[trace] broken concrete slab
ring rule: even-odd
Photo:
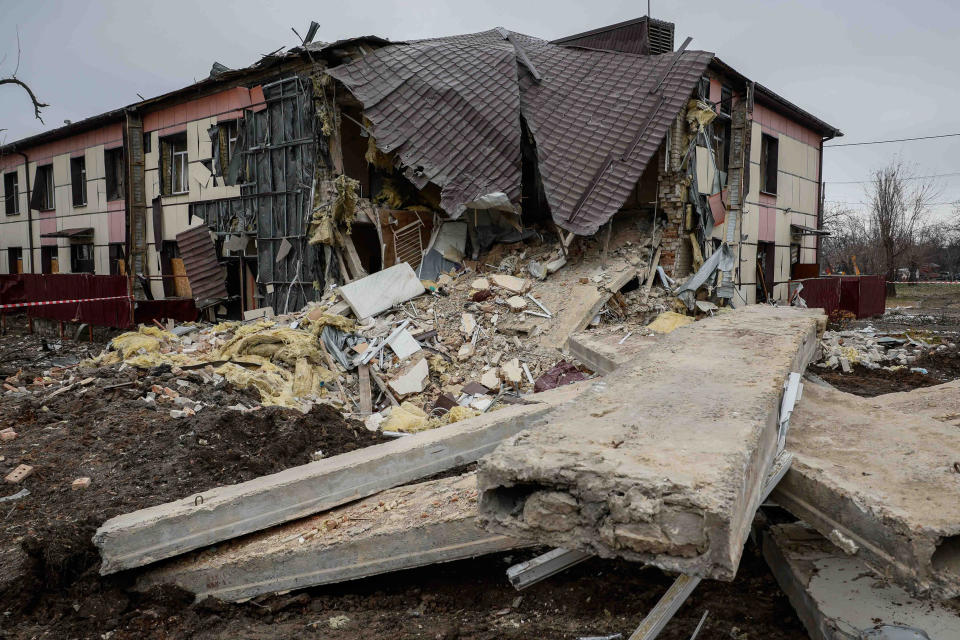
[[[787,449],[796,455],[793,466],[771,498],[832,540],[840,541],[876,571],[916,593],[927,593],[946,598],[960,595],[960,474],[955,466],[960,459],[960,432],[953,426],[917,415],[911,415],[874,407],[875,401],[812,384],[807,386],[793,413],[787,438]]]
[[[913,415],[926,417],[949,424],[955,427],[960,427],[960,379],[929,387],[918,388],[911,391],[885,394],[868,399],[871,405]]]
[[[421,350],[420,345],[406,329],[403,329],[391,339],[388,345],[401,361],[411,356]]]
[[[512,311],[517,312],[524,310],[527,306],[527,300],[521,296],[515,295],[507,298],[505,302]]]
[[[639,361],[618,370],[618,375],[599,380],[573,404],[551,411],[542,427],[517,435],[481,461],[479,476],[481,524],[490,531],[560,547],[585,551],[605,557],[622,557],[682,573],[731,580],[734,576],[768,470],[777,451],[779,405],[784,383],[791,371],[802,371],[815,355],[826,317],[812,311],[756,305],[710,318],[660,338],[657,348],[647,350]]]
[[[505,274],[491,274],[488,278],[491,284],[504,289],[515,294],[524,294],[531,284],[526,279],[520,278]]]
[[[570,354],[590,369],[602,375],[606,375],[611,373],[620,366],[635,360],[640,354],[657,343],[658,337],[638,334],[626,337],[618,333],[613,333],[602,336],[589,332],[580,332],[570,336],[567,345]]]
[[[349,304],[357,319],[368,318],[384,311],[395,305],[422,294],[425,290],[420,280],[410,265],[403,262],[339,287],[340,296]]]
[[[591,383],[583,382],[534,395],[535,404],[516,405],[392,441],[324,459],[238,484],[210,489],[199,495],[110,518],[97,531],[93,539],[102,556],[101,573],[106,574],[143,565],[319,512],[371,495],[377,492],[472,462],[491,451],[504,439],[541,423],[544,415],[553,408],[574,400]]]
[[[906,591],[875,576],[861,560],[847,555],[806,524],[801,522],[771,527],[763,536],[763,554],[780,586],[784,591],[813,640],[862,640],[866,638],[923,637],[916,635],[881,635],[879,631],[907,627],[924,631],[929,638],[960,638],[960,612],[943,604],[913,598]]]
[[[212,597],[227,601],[235,601],[263,594],[345,581],[442,562],[454,561],[526,546],[524,542],[484,531],[476,525],[476,482],[473,473],[388,490],[356,503],[284,525],[175,560],[145,574],[138,580],[137,589],[142,590],[161,584],[173,584],[193,593],[199,598]]]

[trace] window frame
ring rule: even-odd
[[[178,151],[176,143],[180,142],[181,138],[170,139],[171,148],[170,152],[171,164],[171,174],[170,195],[181,195],[189,193],[189,159],[187,146],[185,138],[182,151]],[[177,173],[178,159],[181,171],[179,184],[177,184]],[[183,188],[178,190],[178,186]]]
[[[125,185],[124,154],[123,147],[117,147],[112,149],[105,149],[104,154],[105,178],[105,189],[107,201],[121,200],[125,199]],[[116,188],[111,191],[111,187]]]
[[[779,160],[779,140],[776,136],[766,133],[762,133],[761,138],[760,169],[760,192],[767,195],[777,195],[778,184]],[[771,147],[773,151],[773,155],[772,159],[773,163],[771,168]],[[772,179],[772,189],[770,189],[771,183]]]
[[[34,191],[40,184],[39,176],[43,175],[43,188],[42,192],[43,200],[40,204],[38,211],[51,211],[56,209],[53,163],[37,166],[35,173],[35,178]]]
[[[71,190],[73,207],[84,207],[88,205],[87,182],[87,177],[85,156],[70,157]],[[80,201],[78,203],[78,196]]]
[[[16,170],[4,173],[4,190],[5,210],[6,216],[14,216],[20,214],[19,203],[19,172]],[[11,183],[13,193],[10,193],[11,189]]]
[[[70,244],[71,253],[70,257],[71,267],[71,273],[86,273],[95,274],[95,246],[93,242],[78,242]],[[89,257],[85,258],[77,257],[78,250],[89,247]],[[89,263],[89,271],[81,268],[81,262],[83,267]]]
[[[11,246],[7,248],[8,258],[8,274],[16,274],[23,273],[23,248]],[[19,263],[18,267],[14,267],[15,263]],[[14,257],[16,254],[16,260]]]

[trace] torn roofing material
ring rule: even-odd
[[[521,34],[496,29],[479,33],[384,46],[358,60],[328,70],[362,102],[382,152],[395,152],[409,177],[420,189],[430,181],[442,187],[441,207],[456,219],[475,201],[492,192],[504,192],[513,203],[519,201],[521,178],[521,115],[527,122],[535,144],[544,190],[556,224],[581,235],[592,234],[621,207],[714,55],[695,51],[649,56],[562,46]]]
[[[518,69],[513,45],[494,32],[384,46],[354,62],[328,70],[332,76],[344,83],[363,104],[366,117],[373,123],[377,146],[384,153],[395,152],[405,168],[405,174],[419,189],[432,182],[442,187],[441,206],[454,219],[464,212],[468,203],[492,192],[504,192],[513,203],[519,198],[521,178]]]

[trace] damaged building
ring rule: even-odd
[[[319,299],[332,284],[345,284],[399,263],[408,263],[424,281],[483,255],[495,245],[537,236],[557,238],[561,258],[576,254],[577,238],[596,236],[602,242],[626,228],[644,230],[652,250],[647,266],[691,308],[696,298],[739,304],[788,299],[789,280],[817,274],[821,211],[822,143],[842,133],[734,69],[709,52],[692,50],[689,39],[675,47],[672,23],[642,18],[550,41],[502,29],[403,43],[370,36],[330,43],[311,42],[266,56],[248,68],[232,70],[215,63],[209,77],[191,86],[0,147],[5,213],[0,241],[0,272],[129,274],[138,298],[191,298],[212,317],[234,317],[268,306],[280,314]]]

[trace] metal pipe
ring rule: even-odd
[[[27,203],[28,241],[30,260],[30,273],[36,273],[34,266],[35,259],[34,254],[34,246],[32,220],[32,213],[30,205],[31,197],[30,188],[29,157],[25,152],[17,151],[24,159],[26,183]],[[19,194],[16,195],[19,199]]]

